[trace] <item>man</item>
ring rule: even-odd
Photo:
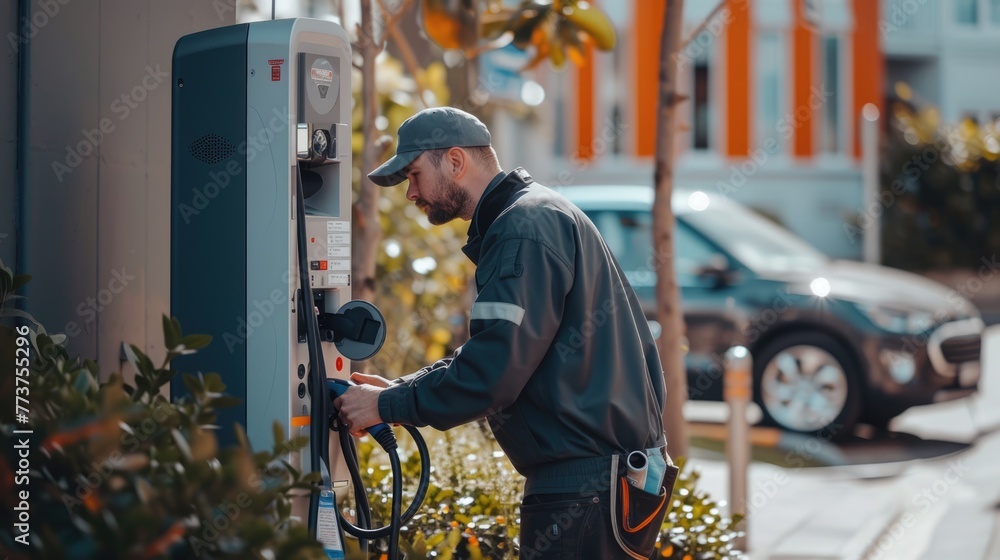
[[[521,513],[521,558],[649,558],[665,509],[660,482],[672,489],[672,477],[663,480],[665,457],[661,416],[666,395],[656,348],[638,301],[612,254],[589,219],[561,195],[533,181],[524,169],[502,172],[485,126],[472,115],[451,107],[423,110],[400,125],[396,155],[369,175],[374,183],[389,187],[408,179],[407,195],[436,226],[458,218],[471,221],[465,253],[476,266],[477,299],[471,311],[470,339],[450,357],[389,383],[380,377],[356,373],[351,378],[358,384],[335,402],[343,422],[356,435],[377,422],[428,425],[443,430],[484,417],[515,468],[526,477]],[[632,508],[645,497],[655,504],[620,523],[614,507],[630,503],[618,485],[625,473],[624,456],[637,449],[649,458],[650,495],[632,495]]]

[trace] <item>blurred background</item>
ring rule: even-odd
[[[678,219],[676,266],[685,315],[691,457],[702,471],[701,485],[720,499],[728,495],[724,446],[728,410],[721,400],[722,350],[745,344],[755,356],[757,379],[749,490],[751,551],[772,558],[1000,558],[1000,488],[993,465],[1000,456],[1000,330],[1000,200],[1000,0],[685,0],[682,43],[676,55],[682,103],[677,106],[673,206]],[[122,340],[155,354],[164,352],[160,316],[169,310],[169,204],[170,57],[176,38],[199,30],[271,18],[272,3],[261,0],[29,1],[30,23],[19,21],[17,1],[0,8],[0,29],[10,42],[0,73],[0,260],[34,279],[25,289],[33,315],[52,332],[66,332],[71,353],[95,358],[102,372],[129,371]],[[461,38],[458,1],[372,1],[376,97],[375,131],[393,138],[401,121],[426,106],[452,105],[475,113],[488,124],[503,168],[525,167],[538,181],[560,190],[588,211],[617,254],[655,323],[653,293],[659,256],[649,243],[664,1],[596,1],[615,37],[562,37],[553,29],[495,42],[512,13],[549,9],[553,2],[484,1],[473,43]],[[465,339],[472,267],[462,253],[466,224],[432,227],[399,188],[379,191],[374,301],[389,319],[389,343],[365,368],[389,376],[407,373],[453,352]],[[360,45],[361,2],[345,0],[276,0],[275,17],[313,17],[339,22]],[[364,139],[360,48],[355,51],[354,186],[360,194]],[[811,394],[793,379],[813,379]]]

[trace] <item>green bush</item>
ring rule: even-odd
[[[401,547],[407,552],[409,560],[446,559],[505,559],[518,558],[518,508],[523,481],[502,452],[484,420],[441,432],[430,429],[420,430],[427,441],[433,465],[429,490],[422,509],[404,529]],[[696,489],[700,474],[686,467],[686,461],[680,458],[677,462],[682,471],[675,485],[671,509],[664,521],[657,544],[657,558],[684,560],[727,560],[740,558],[740,552],[734,548],[734,539],[740,534],[736,527],[742,516],[727,517],[707,494]],[[373,453],[377,447],[368,437],[359,440],[360,471],[369,473],[368,496],[376,520],[388,520],[391,495],[391,480],[386,456]],[[408,446],[409,436],[398,432],[405,480],[407,484],[418,479],[420,465],[415,447]],[[415,488],[404,489],[405,503],[409,503]]]
[[[4,407],[0,422],[0,478],[3,525],[0,542],[13,558],[92,559],[144,558],[263,559],[286,558],[326,558],[318,544],[309,538],[304,527],[289,523],[292,491],[308,491],[313,476],[303,476],[282,459],[288,453],[303,448],[306,439],[285,441],[282,427],[276,424],[274,449],[253,454],[241,430],[238,445],[220,450],[211,429],[218,408],[234,405],[217,373],[182,376],[192,395],[172,403],[159,392],[178,373],[169,367],[173,358],[196,351],[211,342],[210,336],[182,335],[177,321],[163,318],[167,353],[159,367],[133,345],[128,356],[136,371],[134,387],[124,383],[117,373],[101,383],[95,362],[70,358],[61,344],[66,337],[48,334],[36,324],[30,333],[32,359],[28,376],[30,423],[16,424],[13,407]],[[26,488],[15,480],[19,457],[15,456],[15,430],[30,428],[30,547],[15,542],[14,521],[15,494]],[[0,317],[31,318],[11,308],[14,290],[27,279],[16,279],[0,262]],[[0,325],[0,339],[5,367],[13,362],[14,334],[10,324]],[[3,395],[15,395],[15,374],[3,375]]]
[[[922,271],[931,269],[978,268],[1000,249],[1000,228],[995,226],[1000,220],[1000,120],[980,124],[967,119],[952,125],[944,124],[938,110],[933,107],[916,108],[907,94],[905,98],[894,98],[889,101],[886,136],[881,152],[879,202],[863,210],[856,223],[845,227],[849,237],[858,242],[865,228],[881,222],[883,264],[907,270]]]

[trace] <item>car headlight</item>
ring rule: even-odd
[[[906,311],[875,305],[858,304],[858,308],[876,325],[888,331],[903,334],[918,334],[929,330],[934,324],[934,316],[931,312],[914,310]]]

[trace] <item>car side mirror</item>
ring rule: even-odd
[[[728,259],[722,255],[717,254],[711,257],[706,264],[699,267],[696,271],[697,277],[708,282],[712,289],[720,289],[731,285],[735,283],[736,277],[735,271],[730,268]]]

